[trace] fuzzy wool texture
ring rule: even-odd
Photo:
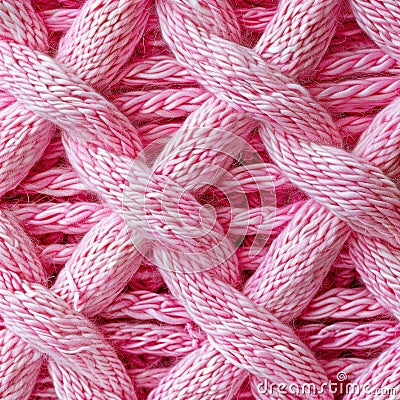
[[[400,2],[396,0],[0,0],[0,400],[261,400],[266,399],[363,400],[400,399]]]

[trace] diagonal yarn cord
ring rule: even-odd
[[[312,356],[307,351],[301,343],[296,339],[294,335],[290,329],[284,325],[278,322],[275,318],[271,316],[265,315],[256,309],[254,312],[255,316],[247,317],[250,323],[254,328],[258,330],[261,337],[265,337],[265,331],[259,329],[260,322],[266,320],[263,324],[267,326],[272,324],[273,328],[268,328],[273,330],[273,332],[278,328],[281,333],[283,337],[277,340],[279,343],[283,343],[284,347],[288,349],[287,353],[290,353],[284,356],[292,362],[293,358],[297,358],[300,365],[304,362],[300,355],[301,353],[304,359],[304,355],[312,361]],[[43,56],[38,55],[37,58],[31,56],[29,60],[31,64],[34,63],[41,59],[45,59],[48,64],[49,60]],[[115,168],[116,171],[120,170],[124,171],[122,165],[126,164],[126,162],[121,164],[119,167]],[[268,365],[262,366],[266,371],[270,371],[272,374],[272,371]],[[261,346],[261,343],[256,345],[262,349],[268,341],[264,340],[265,344],[264,342]],[[235,325],[235,318],[230,318],[233,328]],[[18,53],[16,47],[17,46],[13,46],[13,54]],[[317,369],[315,373],[319,376],[321,375],[321,370]],[[121,202],[119,201],[117,196],[117,200],[113,197],[112,197],[113,201]],[[140,175],[136,175],[134,178],[141,179]],[[304,376],[303,380],[309,379],[309,376]],[[24,50],[21,46],[21,54],[24,54]],[[33,93],[31,87],[29,90],[31,96]],[[17,97],[21,100],[21,95],[19,92]],[[128,196],[131,201],[134,200],[134,197]],[[239,292],[235,296],[243,297]],[[103,152],[99,151],[100,155],[104,157]],[[292,347],[292,343],[296,343],[296,347]],[[50,111],[49,115],[51,115],[55,111]],[[252,321],[257,315],[257,320]],[[255,369],[250,364],[249,368]],[[85,149],[87,148],[87,144],[85,142]],[[171,253],[165,253],[167,256]],[[59,67],[55,70],[58,72]],[[240,341],[245,339],[239,338]],[[126,161],[123,157],[122,161]],[[243,301],[248,302],[248,301],[243,299]],[[103,197],[106,192],[103,193]],[[219,244],[221,248],[221,243],[219,243]],[[3,47],[5,50],[5,45]],[[277,366],[280,370],[281,368]],[[320,379],[319,377],[315,379]],[[140,208],[137,210],[140,211]],[[260,316],[262,319],[260,320]],[[271,345],[271,349],[273,348]],[[22,75],[19,76],[22,77]],[[39,101],[39,99],[36,100]],[[234,317],[234,315],[231,316]]]
[[[187,370],[189,366],[189,362],[193,365],[193,378],[198,370],[198,365],[202,365],[201,357],[207,356],[207,358],[215,360],[217,356],[215,352],[210,347],[206,345],[202,350],[198,352],[199,357],[196,361],[196,354],[189,356],[191,361],[184,361],[176,366],[171,372],[170,376],[165,378],[165,384],[160,384],[157,390],[157,394],[154,394],[155,397],[166,398],[170,392],[167,391],[169,388],[171,393],[170,395],[172,399],[174,396],[178,396],[178,393],[185,393],[188,397],[190,392],[194,387],[192,396],[195,396],[194,393],[199,390],[194,380],[192,383],[186,382],[178,383],[176,379],[182,380],[187,379],[180,376],[178,377],[179,371],[183,370]],[[221,396],[221,398],[227,398],[228,394],[223,389],[225,386],[221,384],[218,388],[224,391],[219,393],[214,391],[210,393],[210,390],[206,393],[198,394],[198,396],[202,396],[204,399],[206,395],[211,396],[210,398],[217,398],[217,396]],[[224,380],[232,385],[232,380],[235,376],[236,373],[236,380],[238,377],[238,373],[236,369],[233,366],[223,369],[231,373],[229,376],[225,376]],[[296,295],[288,299],[287,303],[290,303],[290,299],[296,305],[298,300],[297,291]],[[221,372],[221,366],[219,363],[214,370],[220,378]],[[261,276],[265,276],[265,270],[262,271],[260,267],[259,271]],[[258,287],[260,288],[264,287],[265,282],[265,278]],[[173,380],[170,378],[174,377],[175,371],[176,371],[177,378]],[[258,298],[253,296],[253,300],[260,301]],[[279,298],[284,304],[287,301]],[[261,289],[256,289],[259,295]],[[188,377],[192,376],[192,372],[190,372]],[[179,388],[183,388],[181,392],[179,390]],[[275,297],[272,293],[271,298]],[[232,390],[230,395],[233,395]],[[294,297],[297,299],[293,301]],[[279,309],[274,311],[280,311]],[[242,378],[246,375],[242,375]],[[271,27],[271,32],[273,29]]]
[[[121,283],[120,284],[121,286]],[[89,305],[89,304],[88,303],[88,305]]]
[[[14,49],[14,51],[15,51],[15,50]]]
[[[10,382],[7,384],[2,384],[1,389],[5,398],[9,398],[6,396],[11,396],[15,397],[17,394],[13,391],[17,388],[18,398],[24,398],[25,396],[29,396],[30,391],[32,390],[32,384],[35,383],[28,374],[26,377],[26,381],[22,380],[18,388],[8,387],[8,384],[12,384],[15,380],[11,378],[14,372],[18,377],[20,374],[21,365],[16,365],[12,368],[16,369],[13,371],[9,369],[6,370],[7,376],[7,380],[3,382]],[[14,9],[16,15],[20,16],[20,19],[22,19],[21,25],[24,26],[23,18],[27,12],[31,16],[36,15],[30,6],[28,2],[18,2],[12,5],[3,4],[3,7],[7,7],[7,11],[11,10],[12,13]],[[23,147],[21,150],[21,144],[19,144],[19,148],[17,149],[20,153],[25,154],[24,162],[27,164],[28,170],[32,166],[36,159],[32,158],[31,154],[35,154],[35,146],[31,147],[36,143],[26,143],[22,142]],[[94,234],[95,238],[96,236],[98,240],[101,233],[101,237],[105,239],[104,244],[105,246],[110,239],[117,239],[119,235],[115,235],[116,231],[121,230],[122,226],[121,223],[118,230],[115,229],[110,232],[109,228],[105,231],[103,226],[100,226]],[[130,398],[132,397],[132,387],[129,378],[125,377],[125,382],[120,381],[120,382],[116,389],[115,394],[119,393],[118,392],[118,386],[125,387],[125,397]],[[106,376],[109,374],[104,375],[104,384],[103,391],[106,393],[101,395],[106,397],[110,396],[109,390],[115,386],[115,383],[111,384],[106,382],[110,379]],[[127,4],[121,9],[120,5],[114,2],[110,2],[112,8],[108,12],[111,12],[113,8],[113,5],[120,9],[120,11],[124,11],[124,9],[126,14],[127,13],[126,17],[132,16],[132,8]],[[31,350],[27,349],[26,359],[26,364],[30,364],[32,361],[35,362],[35,359],[30,359],[31,355]],[[3,19],[5,25],[14,31],[19,27],[18,23],[16,26],[11,24],[7,24],[7,19]],[[69,285],[67,291],[67,296],[64,296],[64,299],[68,297],[73,298],[75,293],[71,293],[71,289]],[[118,282],[114,279],[114,284],[117,288],[121,288],[124,286],[123,282]],[[120,251],[121,259],[124,260],[123,254],[130,253],[126,250],[124,251],[121,247]],[[79,268],[88,264],[84,262],[84,258],[80,260],[81,264],[76,266]],[[40,21],[35,21],[35,27],[39,28],[43,25]],[[84,21],[86,18],[86,23],[89,23],[88,17],[87,15],[85,19],[84,10],[81,15]],[[144,13],[143,15],[141,11],[141,20],[139,20],[142,25],[145,20]],[[36,35],[40,37],[40,32],[45,29],[37,29],[35,31]],[[117,36],[113,39],[117,42],[120,41],[122,36]],[[123,43],[131,41],[129,36],[124,40],[122,40]],[[44,121],[40,118],[35,118],[33,113],[31,118],[33,118],[39,121]],[[36,145],[37,148],[39,144],[41,147],[44,142],[39,141]],[[38,367],[41,365],[36,362],[36,374],[38,371]],[[64,57],[67,58],[71,56],[67,51]],[[102,46],[94,46],[100,51],[100,55]],[[93,39],[102,41],[101,36]],[[102,60],[98,58],[97,62],[101,64]],[[106,43],[104,47],[110,46],[110,43]],[[126,27],[121,33],[127,32]],[[110,74],[109,79],[112,80],[112,74]],[[23,353],[24,349],[22,348],[20,353],[24,354]],[[17,6],[17,10],[16,11],[13,6]],[[88,238],[88,242],[86,244],[90,243],[90,238]],[[99,393],[93,395],[99,397]],[[80,20],[77,20],[76,23],[79,24]],[[87,305],[90,306],[90,302],[87,302]],[[109,235],[109,239],[107,241],[107,235]],[[119,222],[114,219],[113,222]],[[32,257],[27,257],[28,259],[32,259]],[[22,366],[25,367],[24,363],[22,363]],[[116,364],[117,369],[118,371],[118,364]],[[127,50],[124,48],[124,53]],[[104,74],[102,79],[105,79]],[[107,303],[107,299],[102,299],[106,301]],[[138,36],[140,38],[140,32]],[[16,168],[15,171],[19,171]],[[88,270],[85,267],[84,270]],[[35,370],[35,367],[31,367]],[[72,370],[70,374],[73,374]],[[118,61],[121,62],[120,58]],[[121,17],[123,14],[121,12]],[[7,29],[4,30],[7,32]],[[47,132],[48,135],[50,132]],[[107,15],[106,11],[105,15]],[[131,265],[128,267],[132,267]],[[125,274],[129,276],[131,275]],[[4,339],[7,340],[8,338]],[[89,313],[90,309],[89,307]],[[85,385],[82,386],[85,387]]]
[[[299,170],[298,166],[302,164],[299,162],[300,156],[296,161],[296,159],[290,163],[287,158],[284,164],[284,162],[278,163],[283,170],[288,169],[287,166],[290,165],[296,166],[295,172],[296,170],[296,173],[292,175],[294,179],[298,178]],[[393,144],[393,141],[389,141],[386,148],[382,148],[382,155],[389,153],[392,151],[397,149],[398,147],[397,141],[396,140]],[[393,193],[394,191],[394,196],[392,197],[393,201],[398,201],[398,195],[396,187],[393,184],[389,183],[389,194],[391,190]],[[395,257],[396,251],[393,249],[389,249],[386,253],[386,259],[391,259],[389,258]],[[396,212],[396,206],[394,206],[389,214],[390,218],[386,218],[385,221],[389,221],[389,223],[390,223]],[[278,147],[280,146],[281,148],[283,141],[281,137],[280,140],[275,139],[276,145],[277,146],[273,150],[279,149],[277,150],[283,151]],[[166,18],[170,17],[172,21],[172,18],[174,18],[170,16],[174,14],[172,13],[170,9],[169,12],[164,14]],[[382,133],[381,131],[381,136],[376,139],[380,140],[385,137],[387,132],[383,131]],[[297,148],[292,144],[294,143],[290,143],[290,147],[289,144],[286,149],[287,151],[290,149]],[[379,170],[376,170],[376,174],[380,174],[380,179],[388,181],[381,175]],[[368,151],[364,151],[366,152],[363,155],[364,159],[369,157]],[[326,157],[327,153],[325,152],[323,153],[324,157],[324,161],[322,162],[326,163]],[[175,39],[180,36],[178,36],[175,32],[175,35],[171,35],[172,38]],[[383,166],[386,166],[386,160],[383,158],[382,160]],[[394,239],[398,237],[398,234],[395,232],[393,232]],[[373,133],[372,129],[369,133],[366,134],[366,138],[367,137]],[[373,248],[377,246],[377,241],[375,241],[373,246],[370,246]],[[314,151],[311,155],[315,157],[315,145],[313,149]],[[363,166],[360,161],[357,165],[358,166],[356,167]],[[382,248],[386,248],[387,250],[387,246],[383,245],[379,246]],[[204,79],[205,74],[201,74],[201,79]],[[193,52],[185,52],[185,54],[193,54]],[[390,174],[392,171],[390,168],[387,172]],[[304,190],[304,181],[302,181],[302,187]],[[307,173],[309,173],[309,165],[307,165],[308,169],[307,168]],[[394,169],[396,169],[398,165],[393,165]],[[316,193],[312,193],[313,197],[317,197],[318,198],[315,194]],[[376,218],[377,222],[381,220],[381,218]],[[197,61],[193,63],[196,67],[197,65]],[[383,201],[381,201],[381,204],[387,204]],[[208,59],[212,59],[210,54]],[[378,245],[382,243],[382,241],[381,240],[378,244]],[[276,138],[276,136],[270,135],[274,138]],[[301,159],[303,161],[304,159],[304,155]],[[365,179],[359,181],[365,182]],[[189,43],[191,42],[185,41],[185,43]],[[387,192],[385,190],[385,198]],[[275,153],[271,151],[272,154],[276,154]],[[394,227],[397,225],[393,223]],[[376,232],[376,230],[374,230],[374,235]],[[372,141],[371,139],[371,145],[373,142],[373,140]],[[188,19],[184,19],[185,22]],[[389,115],[389,110],[387,110],[387,111]],[[374,139],[376,138],[374,137],[371,138]],[[386,230],[386,225],[384,227]],[[343,156],[345,156],[343,153],[342,158]],[[395,152],[392,154],[396,154]],[[319,161],[321,162],[321,158]],[[291,172],[289,169],[289,173]],[[376,193],[372,193],[373,195]],[[356,258],[356,262],[358,261]],[[380,157],[377,158],[380,159]],[[309,176],[306,177],[309,178]],[[181,24],[180,27],[182,26]],[[216,47],[219,48],[221,47]],[[268,148],[268,143],[267,146]],[[387,267],[386,270],[388,269]]]

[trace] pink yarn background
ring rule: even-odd
[[[394,0],[130,0],[0,0],[0,384],[0,399],[133,400],[400,399],[400,97],[400,2]],[[369,389],[356,393],[344,390],[307,394],[280,393],[278,387],[266,394],[259,389],[265,382],[295,387],[348,383]],[[386,387],[392,393],[377,393]]]

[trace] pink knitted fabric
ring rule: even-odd
[[[396,0],[76,0],[0,0],[0,400],[125,400],[400,399],[400,2]]]

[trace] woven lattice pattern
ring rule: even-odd
[[[0,400],[215,400],[310,399],[317,400],[400,399],[400,17],[399,0],[43,0],[0,0]]]

